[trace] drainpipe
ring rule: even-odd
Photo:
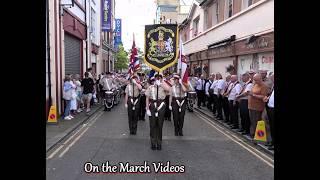
[[[87,50],[86,54],[87,52],[86,61],[86,68],[85,72],[90,67],[88,66],[90,57],[88,56],[91,56],[91,51],[89,50],[91,50],[90,46],[91,42],[90,31],[90,17],[91,7],[91,3],[90,1],[92,0],[89,0],[87,5],[87,3],[85,4],[89,7],[86,7],[86,14],[87,30],[87,35],[86,46]]]
[[[49,4],[48,0],[46,0],[46,10],[47,10],[46,14],[47,18],[46,17],[47,23],[46,22],[47,35],[47,57],[46,57],[48,61],[48,78],[49,94],[49,106],[53,105],[52,104],[52,100],[51,87],[51,75],[50,58],[50,43],[49,32],[50,34],[49,27]]]

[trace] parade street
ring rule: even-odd
[[[148,180],[153,179],[187,179],[240,180],[272,180],[274,177],[274,167],[273,157],[255,149],[253,146],[242,141],[237,135],[222,127],[213,120],[211,120],[196,112],[186,112],[184,128],[184,136],[174,136],[174,128],[173,121],[165,121],[163,127],[163,135],[162,150],[150,150],[149,120],[146,116],[146,121],[139,121],[136,135],[129,135],[127,112],[122,101],[121,104],[115,107],[109,112],[99,110],[84,124],[78,128],[66,138],[47,153],[47,160],[46,175],[48,180],[58,179],[63,180],[109,179],[144,179]],[[146,160],[151,167],[151,173],[104,173],[100,171],[97,173],[86,173],[84,169],[84,165],[89,162],[95,165],[100,165],[108,161],[113,165],[119,165],[120,162],[124,163],[128,162],[131,165],[143,165]],[[171,165],[184,165],[184,173],[175,173],[169,172],[155,173],[151,163],[161,162],[165,165],[169,160]]]

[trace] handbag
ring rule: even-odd
[[[71,100],[72,96],[72,90],[71,89],[67,91],[63,91],[63,99],[67,100]]]

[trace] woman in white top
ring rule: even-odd
[[[71,114],[74,115],[76,114],[77,106],[77,97],[76,88],[73,88],[72,91],[71,105],[70,110],[71,110]],[[76,87],[75,80],[76,82],[75,77],[76,76],[73,76],[72,81],[69,82],[73,85],[72,86]]]
[[[82,89],[80,79],[80,75],[78,74],[75,75],[75,79],[74,83],[76,86],[76,90],[77,98],[76,96],[77,104],[77,111],[78,113],[82,112],[82,109],[79,107],[81,107],[82,93]]]

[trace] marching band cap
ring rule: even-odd
[[[163,75],[164,74],[160,73],[158,75],[158,73],[153,76],[155,77],[159,77],[159,75],[162,79]]]
[[[249,74],[253,74],[256,73],[252,70],[248,71]]]
[[[179,79],[180,79],[180,76],[176,74],[174,74],[173,77]]]
[[[155,77],[151,77],[150,80],[151,81],[155,80]]]

